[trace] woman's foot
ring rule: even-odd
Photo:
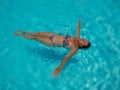
[[[18,30],[20,31],[14,32],[14,35],[19,36],[23,36],[27,33],[26,32],[22,30]]]
[[[22,30],[18,30],[20,31],[14,32],[14,35],[19,36],[21,36],[28,39],[34,39],[35,38],[34,35],[32,35]]]

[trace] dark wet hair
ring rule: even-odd
[[[91,44],[90,42],[87,46],[83,45],[81,48],[79,45],[79,49],[88,49],[91,45]]]

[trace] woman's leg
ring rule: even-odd
[[[27,32],[20,30],[22,31],[18,31],[14,33],[15,35],[23,37],[31,40],[35,40],[40,41],[40,42],[50,46],[53,46],[53,44],[49,38],[51,36],[56,34],[45,32]]]
[[[20,30],[21,31],[14,32],[14,35],[23,37],[31,40],[34,39],[34,35],[32,35],[24,31]]]
[[[57,35],[52,33],[46,32],[28,32],[28,34],[34,35],[40,37],[49,37],[53,35]]]

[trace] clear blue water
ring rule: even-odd
[[[120,0],[95,0],[89,1],[91,0],[0,0],[0,90],[120,90]],[[69,61],[63,69],[58,78],[53,78],[53,72],[56,67],[60,64],[64,57],[68,53],[67,49],[55,47],[56,48],[46,46],[40,43],[35,41],[31,41],[26,39],[14,36],[12,33],[20,29],[27,31],[43,32],[42,31],[57,33],[61,33],[64,35],[69,34],[74,36],[77,23],[80,18],[83,20],[81,30],[81,37],[89,40],[92,45],[90,49],[86,50],[79,50]]]

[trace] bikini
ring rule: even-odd
[[[63,43],[63,47],[65,47],[69,45],[69,41],[70,35],[66,35],[64,38]],[[53,35],[48,38],[51,40],[51,41],[53,45],[54,46],[55,46],[54,39],[54,37],[57,35]]]
[[[70,35],[66,35],[66,37],[64,37],[63,43],[63,47],[69,46],[69,41]]]
[[[54,39],[54,37],[57,35],[53,35],[48,38],[51,40],[52,43],[54,47],[55,46]]]

